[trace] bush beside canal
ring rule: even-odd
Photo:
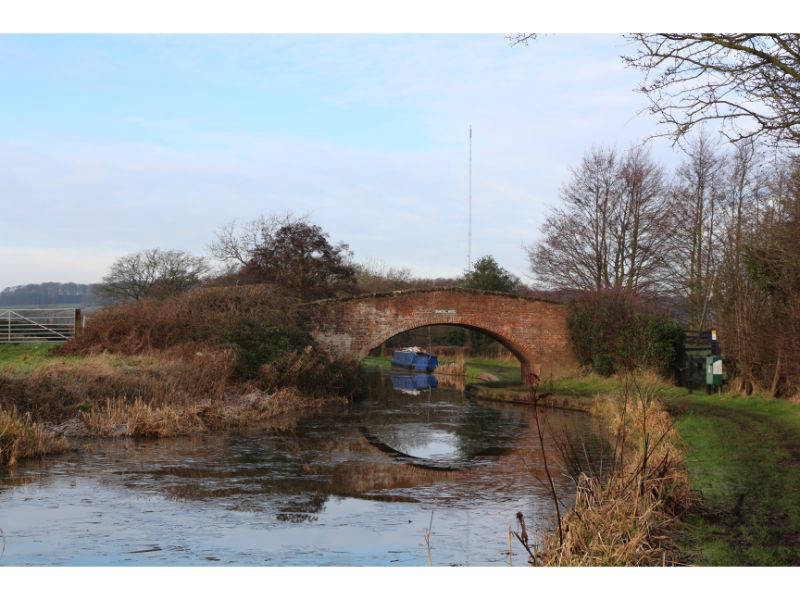
[[[674,377],[678,372],[684,349],[684,334],[678,322],[667,314],[653,309],[650,303],[622,290],[610,290],[587,292],[569,302],[568,326],[573,349],[581,365],[591,367],[596,373],[605,376],[637,369],[653,370],[665,377]]]

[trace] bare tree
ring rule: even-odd
[[[800,142],[800,34],[725,34],[695,33],[691,34],[632,34],[625,37],[636,44],[638,50],[622,59],[629,65],[643,70],[646,78],[640,90],[650,99],[650,111],[671,129],[670,134],[676,141],[682,139],[697,125],[710,121],[717,121],[729,131],[728,137],[734,140],[762,137],[777,144],[786,143],[796,147]]]
[[[543,241],[535,247],[528,249],[532,271],[540,282],[548,286],[584,289],[600,289],[611,284],[609,274],[612,210],[618,199],[618,163],[616,153],[611,149],[599,148],[591,150],[584,155],[580,167],[572,169],[571,178],[562,188],[560,195],[565,208],[555,209],[542,226]]]
[[[118,301],[137,300],[150,296],[161,297],[190,289],[200,283],[202,278],[209,273],[210,268],[206,259],[181,250],[164,250],[153,248],[120,257],[113,263],[108,274],[102,279],[101,292],[104,296]]]
[[[404,268],[389,267],[383,262],[372,259],[355,266],[357,286],[362,293],[376,293],[394,291],[413,287],[411,270]]]
[[[726,218],[723,263],[720,267],[718,313],[725,353],[734,363],[741,385],[740,390],[749,393],[759,386],[774,395],[791,395],[800,389],[800,269],[800,162],[793,158],[766,165],[763,174],[758,154],[747,148],[738,148],[734,156],[730,217]],[[740,218],[738,207],[743,206]]]
[[[709,320],[710,304],[718,260],[717,244],[719,209],[725,195],[723,171],[725,164],[724,159],[712,139],[704,132],[690,140],[686,152],[686,159],[678,169],[674,193],[675,236],[669,263],[671,267],[670,279],[674,287],[687,302],[690,326],[697,329],[703,329]]]
[[[768,201],[768,188],[763,156],[751,139],[736,143],[733,153],[729,158],[731,165],[727,172],[725,201],[722,205],[722,224],[720,236],[720,247],[721,259],[715,291],[717,297],[716,316],[722,328],[726,355],[736,360],[741,378],[742,391],[751,391],[757,378],[754,368],[758,346],[754,341],[759,337],[758,324],[767,307],[748,271],[746,260],[747,249],[758,234],[759,223]]]
[[[212,254],[227,265],[239,282],[248,284],[269,283],[279,287],[301,300],[312,300],[331,296],[341,293],[351,294],[357,291],[355,266],[351,262],[352,254],[346,243],[330,244],[327,233],[304,217],[296,217],[290,213],[282,215],[262,216],[241,226],[231,223],[217,232],[216,239],[210,246]]]
[[[257,249],[262,246],[282,227],[307,220],[306,216],[296,217],[290,212],[279,215],[262,215],[248,222],[241,224],[233,221],[220,228],[215,235],[215,239],[209,246],[210,253],[230,269],[239,269],[251,262]]]
[[[531,268],[539,283],[551,288],[594,289],[614,288],[636,290],[652,288],[658,283],[670,234],[670,212],[667,206],[666,188],[662,169],[652,161],[646,150],[640,147],[632,147],[621,159],[614,150],[606,148],[592,149],[585,154],[580,166],[572,171],[570,180],[562,187],[561,198],[564,206],[553,211],[542,226],[543,240],[528,249]]]
[[[672,239],[673,215],[663,169],[653,161],[644,146],[632,146],[620,164],[621,196],[616,230],[619,279],[624,281],[624,287],[633,290],[657,287],[665,265],[665,254]]]

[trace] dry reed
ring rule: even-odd
[[[619,396],[598,397],[596,412],[607,424],[614,449],[610,471],[603,473],[582,472],[578,475],[575,505],[562,521],[563,541],[553,532],[546,535],[538,555],[539,564],[577,566],[603,565],[616,566],[651,566],[680,564],[673,538],[677,523],[694,499],[688,480],[680,441],[669,417],[659,399],[660,382],[649,375],[628,380]]]
[[[466,373],[466,365],[467,359],[463,356],[442,356],[436,370],[436,375],[457,376],[463,377]]]
[[[22,412],[30,412],[35,421],[61,422],[110,399],[137,398],[153,406],[174,405],[190,402],[198,398],[221,399],[228,389],[232,363],[231,356],[223,351],[202,350],[192,345],[182,345],[167,351],[158,351],[132,356],[117,356],[106,353],[89,355],[77,361],[65,359],[52,361],[28,373],[0,371],[0,406],[16,407]]]
[[[294,388],[283,388],[273,393],[254,390],[239,396],[166,405],[151,405],[139,398],[130,402],[125,399],[110,399],[97,408],[81,413],[81,418],[90,433],[102,437],[148,437],[155,438],[176,436],[215,430],[273,425],[281,427],[284,421],[276,418],[296,414],[307,414],[308,410],[333,402],[347,402],[341,398],[314,398],[303,394]]]
[[[46,430],[43,425],[33,422],[29,414],[20,415],[14,407],[8,410],[0,409],[0,466],[14,467],[19,460],[25,458],[36,458],[51,454],[67,451],[69,445],[67,440]]]

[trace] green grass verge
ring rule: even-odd
[[[365,366],[372,367],[376,367],[387,368],[391,366],[391,359],[388,357],[377,357],[369,356],[364,358],[361,364]]]
[[[0,368],[9,368],[26,371],[42,365],[56,358],[51,352],[62,344],[56,343],[37,343],[35,344],[0,344]]]
[[[521,375],[519,362],[514,359],[499,359],[479,357],[471,357],[467,359],[466,368],[466,375],[467,383],[482,382],[481,375],[487,373],[497,378],[497,381],[492,383],[498,385],[508,385],[521,384]]]

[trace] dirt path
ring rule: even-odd
[[[680,434],[687,445],[687,463],[693,487],[702,495],[703,501],[685,520],[685,530],[682,542],[688,563],[708,565],[800,565],[800,409],[785,402],[755,398],[722,397],[696,395],[670,399],[669,406]]]

